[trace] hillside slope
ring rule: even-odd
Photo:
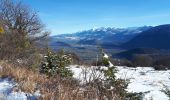
[[[148,48],[163,49],[170,49],[170,24],[166,24],[168,25],[162,25],[154,27],[151,28],[143,32],[132,39],[126,43],[125,43],[121,46],[127,49],[140,48]]]

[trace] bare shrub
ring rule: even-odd
[[[170,69],[170,57],[164,57],[160,59],[157,59],[154,63],[154,68],[157,70],[163,70]]]
[[[119,66],[124,66],[133,67],[133,66],[132,62],[126,59],[110,59],[110,60],[114,65]]]
[[[138,55],[133,58],[133,62],[135,66],[140,66],[144,67],[151,66],[153,65],[153,61],[151,57],[147,55]]]

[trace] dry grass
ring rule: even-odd
[[[48,84],[49,83],[51,79],[50,79],[45,75],[39,74],[38,72],[34,71],[33,71],[22,66],[17,66],[13,64],[8,64],[4,62],[1,62],[0,64],[2,68],[1,67],[0,73],[1,77],[7,76],[15,79],[15,80],[19,85],[18,84],[18,89],[22,89],[21,90],[26,92],[33,93],[37,90],[40,90],[42,94],[43,94],[41,98],[44,97],[44,100],[48,100],[49,99],[45,97],[52,97],[52,92],[53,92],[55,91],[50,91],[47,85],[46,87],[44,84]]]
[[[5,77],[7,76],[15,79],[15,81],[19,84],[16,90],[21,89],[21,90],[26,92],[33,93],[37,90],[40,90],[41,94],[42,94],[40,98],[42,100],[74,100],[77,98],[77,94],[79,89],[75,86],[74,82],[67,80],[60,80],[57,78],[50,78],[45,75],[41,74],[38,72],[30,70],[23,66],[17,66],[13,64],[10,64],[5,62],[1,62],[0,64],[2,68],[1,67],[0,73],[1,77]]]
[[[1,68],[0,72],[2,77],[4,76],[8,76],[15,79],[15,81],[19,83],[19,87],[24,91],[31,92],[29,93],[33,93],[37,90],[35,90],[37,85],[37,83],[41,82],[45,82],[45,79],[47,79],[47,76],[43,75],[41,75],[37,72],[35,72],[29,69],[24,68],[26,67],[18,66],[20,67],[13,65],[15,64],[8,64],[4,62],[0,62],[2,63],[0,64],[2,68]]]
[[[43,74],[41,74],[37,71],[30,70],[23,66],[17,66],[14,64],[10,64],[6,62],[0,62],[0,66],[3,67],[0,69],[0,73],[1,77],[6,76],[13,78],[19,84],[16,90],[17,90],[21,89],[22,91],[32,93],[32,95],[35,91],[40,90],[41,96],[39,99],[42,100],[95,100],[106,100],[103,98],[101,98],[101,94],[98,94],[98,89],[95,87],[97,86],[89,86],[87,85],[83,87],[83,90],[81,85],[78,84],[80,83],[76,81],[78,80],[68,79],[60,79],[56,77],[54,78],[50,78]],[[112,100],[120,100],[118,99],[114,99],[114,93],[113,96],[112,94],[113,98]]]

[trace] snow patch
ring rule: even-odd
[[[130,92],[147,92],[145,96],[145,99],[148,100],[152,97],[153,100],[168,100],[168,97],[161,91],[164,87],[164,85],[170,87],[170,70],[164,71],[159,71],[155,70],[151,67],[143,67],[131,68],[127,67],[117,66],[118,71],[117,76],[118,77],[124,79],[130,79],[130,83],[127,90]]]
[[[164,85],[170,87],[170,70],[164,71],[159,71],[155,70],[151,67],[139,67],[135,68],[123,66],[114,66],[116,67],[118,71],[116,74],[117,78],[126,79],[128,79],[130,82],[128,86],[127,91],[131,92],[140,93],[140,92],[144,93],[144,100],[150,100],[151,98],[154,100],[169,100],[167,96],[160,90],[164,89]],[[83,73],[85,69],[82,69],[85,67],[83,66],[76,67],[79,65],[71,65],[71,69],[74,73],[74,75],[73,77],[80,80],[81,82],[85,77],[81,74]],[[93,66],[91,67],[86,68],[86,71],[85,71],[87,75],[86,78],[89,79],[93,79],[89,76],[93,73],[95,73],[95,77],[103,77],[101,73],[99,71],[93,72],[92,73],[91,68],[94,69],[98,67]],[[101,68],[106,68],[101,66]]]
[[[38,100],[35,98],[40,96],[40,94],[38,91],[34,93],[36,94],[34,95],[33,95],[29,93],[25,93],[21,91],[14,91],[14,87],[17,85],[14,81],[9,78],[0,78],[0,100]]]

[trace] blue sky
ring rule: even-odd
[[[38,11],[40,17],[43,22],[52,33],[52,35],[66,33],[71,33],[88,29],[102,27],[119,27],[117,28],[126,27],[132,27],[148,25],[154,26],[164,24],[170,24],[170,0],[23,0],[23,2],[31,6],[34,10]]]

